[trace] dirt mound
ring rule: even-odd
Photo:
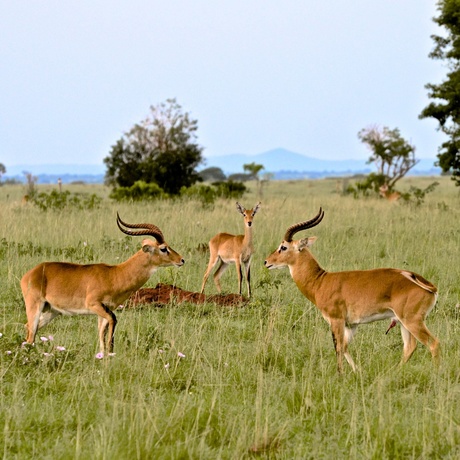
[[[249,299],[237,294],[223,294],[207,296],[204,294],[184,290],[175,286],[159,283],[155,288],[142,288],[136,291],[128,300],[126,307],[130,308],[135,307],[140,304],[151,304],[154,306],[161,307],[173,303],[179,303],[186,302],[198,304],[209,303],[213,303],[224,306],[238,306],[247,303]]]

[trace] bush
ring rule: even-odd
[[[57,210],[70,209],[84,210],[85,209],[94,209],[99,208],[102,198],[95,194],[74,193],[74,195],[68,191],[60,192],[54,190],[49,193],[46,192],[36,193],[32,196],[31,201],[33,204],[37,206],[43,211],[51,209]]]
[[[184,187],[181,190],[181,196],[196,199],[202,202],[203,205],[213,204],[217,198],[234,199],[240,199],[247,190],[247,187],[242,183],[229,180],[230,181],[215,182],[211,185],[196,184],[188,188]]]
[[[435,181],[423,189],[414,186],[410,186],[409,191],[406,193],[401,194],[401,198],[406,202],[409,202],[419,206],[424,203],[425,196],[429,193],[433,192],[435,188],[439,185],[439,182]]]
[[[352,194],[357,199],[360,195],[366,197],[373,192],[378,193],[380,187],[384,184],[385,180],[385,176],[380,174],[372,173],[364,177],[361,181],[357,181],[354,186],[350,184],[345,190],[345,194]]]
[[[129,200],[136,201],[149,200],[161,198],[167,196],[158,184],[154,183],[147,183],[143,181],[136,181],[132,186],[126,187],[118,187],[112,190],[110,194],[110,198],[116,201],[120,201]]]
[[[204,205],[213,204],[217,196],[217,192],[216,188],[212,186],[206,185],[195,184],[190,187],[182,187],[181,192],[181,196],[193,199],[197,199],[199,201]]]
[[[241,198],[248,189],[242,182],[230,180],[223,182],[216,182],[212,184],[217,188],[217,194],[219,197],[237,199]]]

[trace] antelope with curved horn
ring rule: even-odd
[[[237,210],[243,215],[244,219],[245,231],[244,235],[234,235],[226,233],[220,233],[216,235],[209,241],[210,257],[207,269],[204,275],[202,284],[201,293],[203,293],[209,275],[216,264],[220,261],[219,265],[213,276],[215,284],[219,293],[221,292],[220,279],[230,263],[235,263],[238,279],[238,288],[240,296],[242,291],[242,270],[243,268],[247,286],[248,297],[251,297],[250,280],[250,266],[251,260],[254,250],[252,232],[252,226],[254,217],[260,207],[260,202],[252,209],[247,210],[236,201]]]
[[[352,339],[358,325],[388,318],[393,320],[397,319],[400,324],[404,346],[401,364],[407,362],[417,347],[417,340],[429,348],[436,364],[439,360],[439,342],[426,327],[424,320],[437,301],[437,288],[431,283],[418,274],[405,270],[386,268],[367,270],[328,272],[322,269],[308,248],[315,242],[316,236],[293,241],[293,237],[297,232],[314,227],[323,219],[324,213],[321,207],[319,213],[313,219],[293,225],[287,229],[282,243],[265,261],[265,266],[270,269],[289,267],[291,276],[302,294],[316,306],[330,326],[337,357],[338,372],[342,372],[342,361],[344,356],[355,372],[356,366],[348,351],[348,346]]]
[[[55,317],[61,314],[66,315],[91,314],[98,315],[98,324],[100,348],[101,353],[112,352],[114,343],[114,332],[117,321],[113,311],[133,293],[143,285],[158,268],[174,265],[179,267],[184,264],[184,258],[167,245],[160,229],[152,224],[128,224],[122,221],[117,212],[117,225],[123,233],[133,236],[150,235],[156,240],[144,239],[140,250],[127,260],[117,265],[109,265],[101,263],[84,265],[64,262],[44,262],[27,272],[21,279],[21,287],[25,303],[27,316],[27,343],[33,344],[38,329],[46,325]],[[135,231],[127,229],[140,229]]]

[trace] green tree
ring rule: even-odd
[[[379,191],[380,187],[385,186],[390,193],[394,188],[396,182],[405,176],[419,161],[415,159],[415,147],[401,137],[399,130],[396,128],[392,130],[387,127],[379,128],[375,126],[371,126],[359,131],[358,136],[363,143],[370,149],[372,153],[367,163],[374,163],[377,168],[377,172],[369,176],[368,181],[375,191]]]
[[[251,163],[243,165],[243,171],[248,172],[251,178],[256,180],[258,195],[260,199],[262,196],[262,183],[259,176],[260,171],[264,169],[264,167],[262,164],[258,164],[254,162]]]
[[[446,29],[446,36],[431,35],[436,45],[428,56],[433,59],[445,60],[448,70],[446,79],[441,84],[427,84],[428,95],[433,101],[420,113],[420,118],[435,118],[439,123],[439,129],[448,136],[448,140],[441,144],[438,151],[438,164],[444,172],[452,172],[456,185],[460,185],[460,12],[460,0],[438,0],[439,17],[432,18],[438,25]]]
[[[202,170],[199,174],[202,180],[205,181],[209,182],[224,181],[226,180],[226,176],[222,169],[218,167],[209,167],[207,168]]]
[[[164,103],[156,106],[152,106],[150,115],[140,123],[136,125],[112,146],[109,156],[104,159],[107,169],[105,176],[105,183],[114,187],[130,187],[137,181],[156,184],[167,193],[173,195],[179,194],[182,187],[188,187],[201,179],[195,168],[203,161],[202,148],[196,142],[197,121],[192,119],[188,113],[183,113],[180,105],[173,99],[169,99]]]
[[[0,164],[0,180],[1,182],[2,175],[6,173],[6,169],[4,165],[1,162]]]

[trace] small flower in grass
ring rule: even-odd
[[[164,352],[164,350],[163,349],[159,349],[158,352],[159,354],[163,354]]]
[[[165,369],[169,369],[170,365],[169,363],[166,363],[164,366]]]
[[[54,337],[51,335],[48,336],[49,341],[54,341]]]
[[[113,357],[117,354],[113,352],[109,352],[111,353],[108,353],[109,358],[110,357]]]
[[[40,340],[43,342],[47,342],[49,339],[46,337],[42,336],[41,338],[40,336]]]
[[[178,352],[178,357],[181,358],[185,358],[185,354],[181,353],[183,352]]]
[[[98,352],[100,353],[97,353],[95,357],[97,358],[95,359],[103,359],[104,355],[103,352]]]
[[[24,341],[23,343],[22,341],[21,348],[25,348],[28,344],[29,345],[27,341]]]
[[[61,346],[56,346],[56,350],[59,351],[64,351],[66,350],[65,347]]]
[[[7,350],[5,353],[8,355],[11,355],[12,353],[12,351],[11,350]]]
[[[45,352],[42,354],[46,357],[52,356],[52,354],[47,352]]]
[[[0,331],[0,338],[4,336],[3,335]]]

